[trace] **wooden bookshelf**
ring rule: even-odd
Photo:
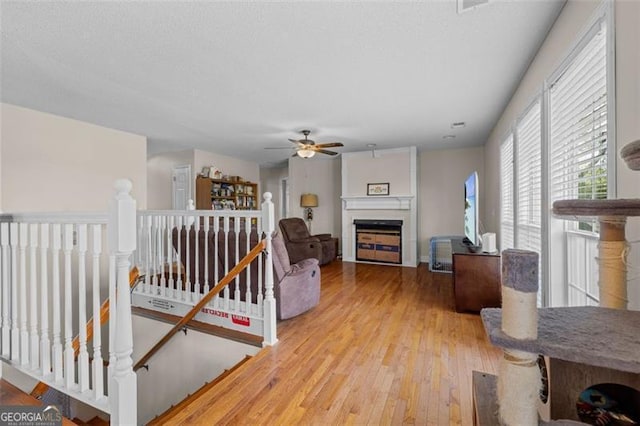
[[[204,177],[198,177],[196,180],[196,209],[201,210],[253,210],[258,209],[258,185],[255,183],[238,179],[231,180],[215,179]]]

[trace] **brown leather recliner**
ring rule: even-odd
[[[311,235],[303,219],[299,218],[287,218],[279,220],[279,226],[288,252],[291,263],[297,263],[303,259],[313,257],[319,260],[320,265],[326,264],[332,261],[336,258],[337,254],[338,239],[331,236],[331,234],[323,234]]]

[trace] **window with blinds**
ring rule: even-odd
[[[541,133],[541,104],[538,98],[527,112],[516,124],[516,162],[517,166],[516,177],[516,211],[517,217],[515,229],[515,246],[520,249],[532,250],[541,253],[542,243],[542,222],[541,218],[542,186],[542,162],[541,150],[542,146]]]
[[[500,147],[500,191],[501,197],[500,220],[500,234],[501,238],[500,245],[500,249],[503,250],[510,248],[514,248],[514,176],[513,149],[513,136],[511,133]]]
[[[553,201],[561,199],[607,199],[607,86],[606,23],[602,20],[589,33],[583,46],[568,65],[549,86],[549,114],[550,136],[549,146],[550,158],[549,171],[550,197]],[[595,231],[595,223],[581,221],[578,226],[580,230]]]

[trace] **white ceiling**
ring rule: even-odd
[[[292,145],[286,139],[299,137],[296,132],[309,127],[313,132],[310,138],[319,142],[340,141],[346,145],[339,152],[367,150],[367,144],[376,143],[378,148],[416,145],[419,149],[482,146],[563,5],[565,0],[498,0],[458,15],[454,0],[399,2],[206,2],[202,1],[34,2],[1,1],[1,101],[147,136],[150,153],[189,148],[199,148],[268,165],[284,160],[293,153],[287,150],[267,150],[263,147]],[[451,129],[450,124],[461,120],[468,124],[464,129]],[[456,139],[442,139],[445,134],[456,134]]]

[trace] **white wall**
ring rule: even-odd
[[[640,1],[617,1],[616,6],[616,123],[617,152],[628,143],[640,139]],[[640,242],[640,217],[628,218],[627,229],[627,241],[637,241],[632,247],[628,260],[632,267],[629,272],[630,281],[628,286],[630,305],[631,309],[640,310]],[[618,155],[617,171],[617,198],[640,198],[640,171],[633,171],[626,167],[622,159]]]
[[[411,195],[411,181],[410,168],[406,167],[410,158],[409,152],[398,152],[386,150],[377,150],[375,159],[371,152],[367,151],[355,156],[349,156],[348,165],[344,179],[346,186],[343,190],[342,196],[363,196],[367,195],[367,183],[389,183],[389,195]]]
[[[341,187],[340,177],[341,159],[324,156],[316,156],[310,159],[295,157],[289,159],[289,184],[290,196],[289,217],[300,217],[305,218],[304,210],[300,205],[300,196],[304,193],[313,193],[318,195],[318,202],[319,206],[313,209],[314,215],[311,227],[312,234],[329,233],[336,237],[341,236],[341,203],[340,199]]]
[[[191,165],[192,172],[194,168],[194,154],[193,150],[188,150],[184,151],[172,152],[153,155],[147,160],[148,192],[148,208],[152,210],[168,210],[173,208],[172,197],[173,186],[172,177],[172,172],[175,167],[185,165]],[[195,200],[195,180],[191,183],[192,189],[192,193],[191,198]]]
[[[418,220],[419,224],[419,254],[422,262],[428,262],[429,248],[429,241],[431,237],[441,235],[463,235],[464,193],[463,188],[465,179],[474,171],[478,171],[479,181],[480,222],[484,224],[485,193],[489,191],[485,184],[484,159],[484,147],[478,147],[474,148],[424,151],[419,154],[419,174],[418,178],[419,204]],[[485,225],[485,231],[493,232],[496,230]],[[497,206],[485,206],[490,211]]]
[[[499,147],[511,124],[540,90],[543,82],[559,65],[586,26],[599,5],[601,1],[569,0],[562,11],[491,134],[485,146],[485,226],[489,229],[499,231]],[[640,1],[615,1],[616,57],[616,155],[623,146],[640,137],[640,79],[640,34],[638,28],[640,24]],[[640,173],[631,171],[618,159],[617,176],[617,198],[640,198]],[[636,279],[629,284],[631,309],[640,309],[640,280]],[[640,227],[638,218],[629,218],[627,229],[627,241],[640,240]],[[636,276],[640,263],[639,248],[637,244],[632,249],[630,261]]]
[[[102,127],[87,123],[7,104],[1,104],[2,121],[1,136],[1,205],[4,212],[31,211],[106,211],[109,199],[113,193],[113,182],[119,178],[129,178],[133,183],[132,195],[137,201],[139,208],[146,208],[147,198],[146,137]]]

